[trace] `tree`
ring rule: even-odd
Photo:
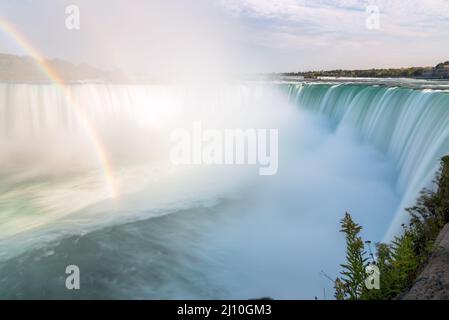
[[[392,267],[391,269],[393,273],[395,281],[394,285],[394,289],[398,289],[397,290],[396,294],[398,294],[407,287],[411,284],[416,277],[416,274],[419,264],[417,257],[414,250],[413,236],[407,229],[404,234],[400,237],[396,237],[392,242],[392,251],[391,255],[392,259]]]
[[[346,243],[346,263],[340,266],[344,269],[341,273],[341,277],[336,279],[335,284],[335,288],[336,292],[335,297],[338,299],[359,299],[363,293],[365,284],[367,262],[366,253],[364,250],[364,243],[359,234],[363,228],[354,222],[350,214],[346,212],[344,217],[341,221],[341,232],[345,233]]]

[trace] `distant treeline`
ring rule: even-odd
[[[283,73],[284,76],[302,76],[306,78],[312,79],[320,77],[359,77],[382,78],[390,77],[393,78],[399,78],[403,77],[408,78],[422,78],[445,79],[449,79],[449,61],[445,61],[447,62],[441,63],[434,67],[421,67],[399,68],[378,69],[358,70],[344,70],[340,69],[327,71],[319,71],[297,72]]]
[[[7,54],[0,54],[0,81],[48,81],[49,77],[44,69],[33,58],[26,56],[19,56]],[[124,79],[120,71],[104,71],[85,64],[76,65],[69,62],[58,59],[50,59],[45,62],[51,69],[57,72],[60,77],[66,81],[91,80],[107,80],[111,81]]]

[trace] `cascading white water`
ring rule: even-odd
[[[403,209],[413,204],[421,189],[429,185],[433,178],[439,166],[439,161],[442,156],[449,154],[449,93],[435,90],[424,90],[372,85],[344,84],[304,84],[288,84],[286,89],[291,100],[301,107],[325,115],[333,120],[337,128],[344,126],[349,126],[357,130],[362,140],[374,145],[389,157],[396,166],[398,173],[396,187],[403,196],[402,202],[385,238],[390,238],[397,233],[401,224],[408,219]]]
[[[414,196],[423,179],[432,176],[438,164],[438,155],[446,150],[447,95],[443,93],[377,87],[369,85],[285,85],[253,83],[185,86],[121,85],[84,83],[68,86],[77,106],[68,102],[63,92],[53,85],[21,84],[0,84],[0,297],[74,297],[59,281],[66,264],[79,264],[88,280],[84,282],[83,297],[102,298],[251,298],[266,296],[285,298],[312,298],[332,289],[332,284],[322,280],[320,269],[335,276],[344,253],[344,240],[338,230],[338,223],[345,211],[349,211],[365,228],[364,237],[378,242],[384,233],[399,202],[397,194]],[[256,169],[244,167],[173,166],[168,159],[171,129],[188,126],[199,120],[211,128],[279,128],[279,170],[277,176],[259,177]],[[82,122],[87,121],[94,129],[109,160],[120,191],[119,199],[112,201],[105,192],[101,164]],[[395,175],[391,163],[397,164],[396,193],[391,181]],[[383,155],[369,144],[374,145],[393,161],[388,162]],[[368,143],[358,143],[357,136]]]
[[[53,84],[28,84],[4,83],[0,86],[0,173],[2,179],[0,199],[0,240],[12,242],[13,250],[6,243],[0,250],[0,256],[16,253],[19,242],[10,237],[24,234],[28,240],[33,238],[32,231],[47,229],[61,219],[96,203],[110,200],[104,175],[108,174],[99,158],[99,153],[105,155],[112,175],[118,186],[119,198],[113,200],[115,206],[123,207],[129,195],[145,188],[151,188],[151,196],[145,195],[146,201],[145,208],[134,209],[132,213],[97,216],[84,215],[85,229],[95,225],[102,225],[103,221],[119,221],[158,206],[168,208],[169,204],[197,196],[197,200],[236,184],[246,175],[233,176],[217,173],[215,186],[208,188],[197,185],[194,192],[191,187],[186,193],[180,185],[191,184],[184,175],[190,174],[189,170],[174,166],[169,159],[171,146],[170,133],[178,127],[190,126],[192,122],[200,120],[210,127],[258,127],[265,128],[267,123],[278,127],[285,117],[283,110],[268,118],[262,110],[266,110],[274,99],[281,101],[277,92],[272,92],[268,86],[224,85],[201,86],[123,85],[91,83],[69,85],[67,89],[73,99],[68,99],[65,91]],[[171,183],[170,189],[161,194],[165,180],[175,175],[181,181]],[[93,129],[93,134],[100,144],[93,144],[91,136],[86,131],[86,124]],[[22,241],[24,248],[28,245],[26,241]]]

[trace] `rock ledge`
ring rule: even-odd
[[[439,234],[439,235],[435,242],[435,250],[430,258],[428,263],[422,272],[418,277],[411,289],[401,298],[405,300],[449,300],[449,224],[446,224]]]

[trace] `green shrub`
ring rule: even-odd
[[[376,248],[376,264],[380,272],[380,290],[367,290],[364,285],[366,263],[367,259],[363,241],[359,234],[362,227],[355,223],[349,213],[346,213],[344,218],[341,222],[342,230],[346,237],[346,263],[341,265],[343,269],[341,278],[337,278],[334,285],[335,289],[335,298],[340,299],[364,299],[373,300],[392,299],[409,288],[417,277],[419,271],[427,261],[434,247],[435,240],[443,226],[449,222],[449,155],[441,160],[441,168],[437,174],[436,185],[436,192],[426,189],[422,191],[415,206],[407,209],[411,217],[409,226],[405,226],[402,235],[395,237],[391,244],[377,243]]]
[[[346,264],[340,264],[343,269],[341,273],[341,279],[337,279],[335,285],[336,292],[335,297],[338,299],[358,299],[362,294],[364,286],[364,282],[366,277],[365,269],[367,265],[367,258],[365,257],[366,253],[364,250],[364,244],[362,239],[359,235],[362,227],[355,223],[349,213],[346,213],[344,218],[341,221],[341,232],[345,233],[346,241]]]

